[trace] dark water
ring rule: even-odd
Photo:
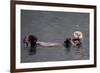
[[[37,62],[54,61],[59,61],[76,60],[82,60],[89,59],[89,14],[87,13],[83,13],[67,12],[58,12],[42,11],[21,10],[21,62]],[[28,35],[32,34],[37,36],[39,39],[39,41],[50,42],[52,42],[63,43],[64,41],[67,37],[71,37],[72,33],[77,30],[82,31],[84,35],[84,38],[83,43],[81,48],[77,48],[73,47],[70,48],[70,51],[67,50],[64,46],[60,47],[51,47],[45,48],[37,47],[37,51],[36,54],[32,55],[29,55],[29,48],[25,48],[23,43],[22,42],[23,38],[27,35]]]

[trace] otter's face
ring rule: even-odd
[[[77,31],[73,33],[74,38],[84,39],[83,38],[83,33],[79,31]]]
[[[79,38],[81,34],[77,33],[75,33],[75,36]]]

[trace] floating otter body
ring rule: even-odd
[[[73,37],[71,38],[66,38],[66,40],[62,43],[56,43],[48,42],[44,42],[38,41],[38,38],[37,37],[33,35],[29,35],[29,36],[24,38],[24,42],[26,45],[26,46],[30,45],[30,54],[33,54],[31,53],[36,54],[36,49],[38,45],[42,47],[56,47],[65,46],[63,47],[67,48],[68,52],[70,49],[72,45],[73,47],[73,45],[77,47],[78,48],[80,48],[82,46],[83,34],[83,33],[79,31],[76,31],[73,33]]]

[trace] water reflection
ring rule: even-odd
[[[72,55],[73,59],[78,60],[84,59],[83,58],[83,51],[82,47],[80,48],[73,48],[72,51]]]

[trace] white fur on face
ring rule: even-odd
[[[83,38],[83,33],[79,31],[75,31],[73,34],[74,38],[84,39]]]

